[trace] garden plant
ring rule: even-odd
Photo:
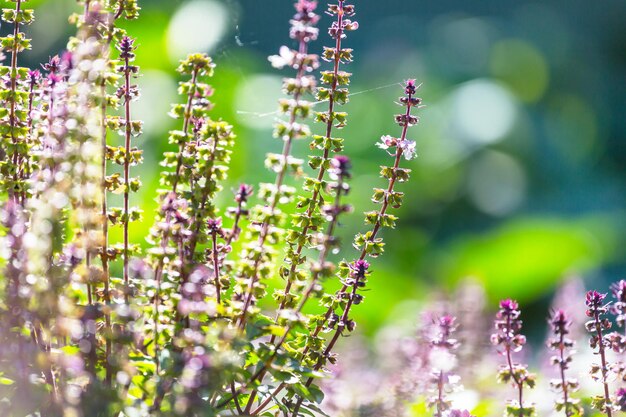
[[[132,25],[119,22],[141,18],[139,0],[79,0],[70,21],[77,28],[66,49],[36,68],[22,67],[21,54],[32,47],[28,28],[37,22],[27,0],[10,0],[13,7],[2,10],[2,22],[12,32],[0,40],[4,58],[0,70],[0,234],[2,239],[0,285],[0,416],[298,416],[339,415],[327,410],[328,377],[343,360],[337,349],[357,329],[353,311],[364,301],[369,280],[376,280],[376,259],[384,253],[383,235],[395,227],[415,158],[421,100],[417,81],[411,78],[397,85],[398,100],[389,104],[389,115],[397,125],[396,132],[373,132],[370,138],[357,138],[380,148],[380,168],[369,208],[365,207],[363,230],[347,243],[338,237],[342,219],[353,211],[349,201],[352,163],[344,153],[343,128],[352,121],[342,108],[350,99],[351,32],[359,29],[355,5],[339,0],[322,7],[312,0],[297,0],[286,44],[268,62],[285,73],[274,132],[283,152],[266,154],[264,166],[275,176],[273,183],[241,184],[231,193],[224,185],[236,143],[246,145],[236,126],[211,115],[212,107],[220,104],[220,86],[208,84],[218,67],[205,52],[192,53],[179,63],[179,100],[168,113],[178,124],[168,135],[169,150],[159,164],[158,212],[142,213],[136,194],[143,184],[134,171],[143,161],[143,150],[137,145],[143,126],[133,110],[142,93],[136,82],[142,71],[134,62],[141,52],[141,39],[133,38]],[[559,377],[551,382],[555,411],[568,417],[593,409],[610,417],[626,409],[626,369],[620,358],[626,349],[626,282],[612,286],[612,300],[593,290],[585,295],[587,328],[597,360],[588,364],[598,389],[592,398],[582,397],[570,366],[574,360],[571,319],[565,310],[555,308],[548,320],[551,334],[546,352]],[[387,399],[393,413],[453,417],[489,414],[453,400],[450,395],[461,390],[467,368],[474,366],[464,351],[468,323],[452,308],[431,314],[416,339],[422,351],[421,361]],[[493,377],[506,386],[512,400],[500,403],[492,415],[535,416],[537,407],[527,397],[539,378],[523,363],[526,344],[518,302],[502,300],[493,325],[492,343]],[[138,221],[153,224],[144,246],[130,243]],[[300,140],[309,142],[309,156],[293,154]],[[423,398],[424,409],[409,407]]]

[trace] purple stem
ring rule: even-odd
[[[275,184],[275,190],[272,201],[270,205],[269,212],[274,213],[281,195],[281,190],[288,167],[288,158],[291,153],[291,149],[294,137],[293,129],[291,129],[286,140],[284,142],[282,153],[282,166],[277,176]],[[258,270],[261,262],[262,256],[258,256],[254,263],[245,297],[242,311],[238,321],[238,327],[243,330],[245,326],[247,318],[247,311],[252,301],[254,290],[254,286],[258,280]],[[258,241],[259,248],[264,245],[269,233],[270,222],[269,217],[263,221]],[[304,40],[300,40],[298,53],[302,61],[308,50],[308,43]],[[303,77],[305,69],[305,65],[300,62],[296,77],[299,81]],[[295,107],[291,111],[289,124],[294,125],[297,115]],[[301,95],[301,89],[297,89],[294,95],[294,100],[297,105]]]

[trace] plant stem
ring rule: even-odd
[[[33,141],[32,140],[33,129],[33,119],[32,112],[33,114],[34,91],[35,84],[32,79],[29,88],[28,105],[28,109],[27,124],[28,130],[27,137],[29,142]],[[24,181],[30,174],[29,154],[27,153],[24,157],[24,162],[21,168],[21,176]],[[26,198],[27,194],[26,189],[23,189],[21,193],[21,204],[23,208],[26,202]]]
[[[337,186],[337,192],[335,197],[335,201],[333,205],[333,214],[326,233],[326,237],[318,259],[317,263],[321,268],[326,261],[334,231],[338,221],[339,208],[341,207],[341,199],[344,181],[343,177],[340,177]],[[244,389],[250,384],[257,380],[261,380],[264,376],[278,354],[278,350],[286,340],[288,336],[293,329],[293,325],[290,324],[285,330],[284,334],[275,345],[273,353],[263,365],[248,381],[240,390]],[[295,311],[297,315],[301,312],[311,295],[319,279],[319,269],[316,269],[313,273],[310,281]],[[246,412],[250,412],[252,405],[258,390],[254,390],[250,395],[246,408]]]
[[[129,305],[129,286],[130,282],[129,269],[129,227],[130,217],[129,213],[130,187],[130,163],[131,141],[132,132],[131,119],[131,75],[129,57],[127,56],[124,62],[125,100],[125,140],[124,177],[123,214],[124,212],[123,233],[123,278],[125,287],[124,294],[125,303]]]
[[[107,161],[106,157],[107,149],[107,103],[106,80],[104,76],[99,85],[101,102],[100,109],[100,115],[102,124],[100,134],[100,143],[102,155],[101,164],[101,187],[102,191],[101,200],[102,232],[102,245],[100,253],[104,284],[103,299],[105,306],[104,310],[105,326],[105,347],[105,382],[108,387],[112,382],[112,369],[109,362],[112,350],[111,331],[112,329],[110,309],[111,302],[110,289],[110,276],[108,250],[109,238],[108,232],[109,228],[107,193],[106,183],[107,173]],[[108,29],[108,35],[105,44],[105,60],[109,63],[110,55],[110,48],[113,38],[113,31],[116,19],[120,17],[122,13],[123,2],[120,2],[117,12],[111,18]],[[85,6],[85,19],[89,11],[90,1],[86,1]]]
[[[338,13],[338,33],[335,46],[335,54],[333,70],[334,74],[328,101],[328,112],[329,116],[326,125],[326,140],[330,140],[333,127],[333,114],[335,102],[334,98],[338,84],[338,77],[340,58],[342,31],[343,13]],[[281,311],[284,309],[288,294],[293,284],[293,279],[297,266],[295,262],[291,264],[286,285],[284,291],[285,296],[281,302],[277,312],[275,321],[277,321]],[[319,204],[318,200],[319,194],[319,188],[315,188],[313,192],[309,206],[306,213],[306,217],[310,217],[313,213],[315,206]],[[318,183],[323,180],[326,170],[325,164],[322,163],[319,168],[317,179]],[[300,241],[297,246],[294,256],[299,257],[304,247],[304,242]],[[328,159],[330,151],[329,147],[325,147],[323,153],[323,161]],[[302,235],[306,235],[310,227],[308,222],[303,228]],[[339,10],[343,10],[343,6],[344,0],[339,0],[338,3]],[[276,336],[273,335],[269,343],[274,343]]]
[[[397,178],[395,174],[398,168],[404,151],[399,147],[397,147],[393,168],[394,176],[389,179],[387,190],[379,214],[378,219],[373,228],[370,236],[368,240],[369,243],[374,242],[381,227],[381,223],[380,219],[386,214],[389,204],[388,196],[393,192]],[[332,306],[326,310],[324,321],[316,327],[312,337],[318,336],[333,312]],[[366,249],[367,243],[362,246],[363,248],[357,260],[363,260],[367,255]],[[408,125],[404,125],[401,136],[401,140],[405,140],[408,128]],[[345,283],[336,295],[339,297],[344,293],[345,293],[348,287]],[[405,115],[408,119],[411,107],[408,107]],[[308,351],[308,346],[303,353],[305,355]]]
[[[19,22],[17,17],[20,13],[22,0],[16,0],[16,16],[13,29],[13,46],[11,49],[11,60],[10,87],[11,93],[10,108],[9,123],[10,121],[11,138],[12,142],[15,147],[12,157],[15,171],[14,176],[15,185],[17,185],[17,176],[19,171],[18,167],[19,163],[19,154],[17,148],[17,139],[15,135],[15,130],[17,126],[16,119],[16,106],[17,74],[18,37],[19,33]],[[9,197],[13,199],[18,203],[17,196],[14,185],[9,192]]]
[[[559,347],[559,364],[561,381],[563,392],[564,405],[565,409],[565,413],[566,417],[570,417],[571,413],[569,405],[568,392],[568,387],[565,375],[566,364],[565,359],[565,335],[562,331],[560,334]]]
[[[444,411],[442,406],[443,402],[443,392],[444,384],[443,375],[444,377],[443,371],[440,371],[438,377],[438,381],[437,385],[438,389],[438,398],[436,412],[436,416],[438,417],[442,417]]]
[[[291,153],[291,149],[294,138],[294,130],[290,129],[289,133],[284,141],[282,153],[282,165],[275,182],[275,186],[273,197],[268,211],[273,214],[280,200],[281,190],[288,167],[288,159]],[[247,316],[247,311],[252,301],[254,290],[254,286],[258,280],[258,270],[260,266],[262,255],[258,255],[254,263],[252,271],[249,278],[249,284],[245,296],[243,308],[240,316],[237,321],[238,326],[242,331],[245,327]],[[298,80],[302,79],[305,70],[305,66],[302,62],[308,51],[308,46],[306,41],[302,40],[299,43],[299,49],[300,63],[298,67],[296,78]],[[262,248],[266,241],[270,228],[270,215],[262,223],[257,245]],[[301,91],[299,88],[294,94],[294,100],[296,104],[292,109],[290,113],[289,123],[291,127],[296,121],[297,114],[295,109],[301,96]]]
[[[101,205],[102,225],[102,246],[100,254],[103,274],[104,286],[103,299],[105,306],[104,310],[105,326],[105,332],[110,333],[111,329],[111,316],[109,311],[111,302],[110,291],[110,274],[109,269],[108,246],[109,239],[108,232],[109,225],[106,182],[107,172],[107,161],[105,157],[107,146],[107,127],[106,122],[107,114],[106,91],[105,81],[101,85],[101,96],[103,100],[101,104],[101,117],[102,121],[101,132],[101,147],[103,154],[101,162],[102,197]],[[106,374],[105,379],[108,386],[112,381],[112,371],[109,362],[112,348],[110,334],[105,334],[105,370]]]
[[[159,309],[162,280],[162,275],[164,264],[164,253],[169,241],[169,232],[166,232],[162,237],[161,245],[162,255],[159,259],[154,275],[157,285],[154,301],[154,348],[155,352],[154,359],[156,368],[155,373],[158,374],[159,370],[159,364],[158,360],[159,350]],[[183,126],[183,131],[187,136],[189,129],[193,99],[194,95],[197,89],[197,80],[199,69],[195,67],[192,73],[191,83],[192,87],[189,92],[184,115]],[[183,159],[184,143],[179,145],[174,181],[172,185],[172,192],[176,194]],[[170,223],[171,215],[168,211],[165,222]]]
[[[512,378],[517,387],[518,392],[519,410],[519,417],[524,417],[523,404],[523,384],[516,375],[514,367],[512,360],[510,345],[510,339],[509,330],[511,327],[511,319],[509,315],[507,315],[507,342],[505,349],[506,353],[507,365]]]
[[[199,213],[203,213],[209,198],[209,185],[214,173],[214,165],[219,139],[217,134],[214,138],[213,149],[210,158],[210,169],[207,175],[205,183],[205,187],[202,191],[202,194]],[[194,229],[190,239],[189,248],[189,260],[191,266],[194,262],[194,255],[198,240],[198,237],[203,220],[199,214],[194,217]]]
[[[602,332],[602,327],[598,311],[596,310],[594,313],[594,317],[596,333],[598,340],[597,344],[598,344],[599,353],[601,360],[601,365],[602,379],[604,391],[605,403],[605,411],[608,417],[612,417],[611,401],[610,396],[610,391],[608,383],[607,366],[606,354],[604,344],[604,340]]]
[[[386,213],[389,206],[389,195],[393,192],[397,179],[396,173],[403,155],[403,150],[399,145],[396,149],[395,158],[393,168],[394,175],[389,179],[388,184],[387,191],[380,209],[378,219],[375,224],[369,237],[368,242],[364,244],[358,260],[363,260],[367,255],[367,243],[374,242],[381,227],[381,219]],[[326,311],[323,322],[316,327],[311,337],[317,337],[324,327],[334,310],[331,305]],[[408,119],[411,113],[411,106],[407,105],[405,116],[407,120],[402,129],[400,140],[402,141],[406,139],[408,128]],[[331,351],[343,330],[338,328],[335,333],[322,358]],[[252,412],[252,416],[258,414],[270,401],[267,401]],[[348,286],[344,284],[335,296],[340,297],[347,291]],[[284,389],[285,385],[281,384],[273,393],[269,400]],[[352,301],[349,300],[343,315],[347,318],[347,314],[352,306]],[[323,363],[319,361],[315,366],[315,370],[319,370]],[[313,378],[309,378],[305,384],[308,388],[312,382]],[[309,352],[308,346],[303,351],[302,358]],[[300,398],[296,406],[298,410],[303,398]],[[413,95],[408,95],[409,102]]]
[[[218,306],[221,304],[221,299],[220,276],[219,271],[220,269],[219,256],[217,248],[217,232],[213,230],[212,235],[212,249],[214,273],[214,283],[216,291],[216,297]]]
[[[226,246],[230,246],[232,243],[236,234],[238,233],[240,218],[241,220],[241,214],[242,210],[243,202],[241,199],[238,203],[237,209],[231,230],[226,239]]]

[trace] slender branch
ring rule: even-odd
[[[397,146],[392,170],[394,174],[389,179],[387,189],[378,216],[367,241],[364,245],[359,256],[358,261],[363,261],[367,255],[367,251],[368,243],[373,243],[376,239],[378,233],[382,227],[381,220],[388,210],[390,202],[388,197],[393,191],[398,178],[396,174],[400,164],[404,151],[403,147]],[[323,364],[323,358],[327,356],[333,348],[344,329],[339,325],[329,344],[322,355],[320,360],[316,364],[314,369],[319,370]],[[311,335],[312,338],[316,338],[328,322],[334,310],[332,305],[328,307],[321,324],[320,322]],[[342,321],[346,320],[353,303],[351,302],[354,297],[350,297],[343,313]],[[405,141],[408,130],[409,123],[404,123],[399,141]],[[349,287],[345,282],[336,294],[336,298],[340,298],[345,294]],[[407,106],[404,117],[407,122],[411,115],[412,104]],[[277,395],[287,385],[281,384],[275,391],[272,396]],[[306,356],[310,349],[307,345],[302,352],[302,357]],[[258,407],[252,413],[253,416],[262,411],[263,407]],[[304,398],[300,397],[296,405],[298,411]],[[356,286],[358,281],[356,279],[352,288],[352,293],[356,294]],[[309,378],[305,384],[307,387],[311,385],[313,378]],[[408,98],[408,103],[410,103],[413,95],[409,93]],[[270,402],[263,402],[267,405]]]
[[[215,169],[214,168],[215,161],[218,148],[219,140],[218,134],[215,134],[212,152],[209,158],[210,164],[209,162],[210,169],[206,178],[205,187],[202,191],[202,194],[199,213],[203,213],[206,206],[209,200],[209,193],[208,186],[214,174]],[[189,260],[193,265],[195,251],[197,246],[199,233],[204,219],[198,214],[193,219],[194,228],[190,239],[189,248]]]
[[[235,215],[231,229],[226,239],[226,246],[230,246],[232,244],[239,232],[239,223],[241,219],[243,203],[247,200],[239,198],[238,200]]]
[[[154,274],[157,286],[154,298],[154,349],[155,353],[154,358],[157,375],[159,371],[159,363],[158,359],[159,351],[159,309],[162,280],[162,275],[164,264],[164,253],[159,258]],[[197,88],[197,80],[199,73],[199,69],[195,67],[192,73],[191,83],[192,87],[189,92],[184,114],[183,125],[183,131],[186,136],[188,134],[191,116],[191,111],[193,102],[193,98]],[[182,142],[179,147],[176,164],[174,181],[172,185],[172,192],[175,194],[177,190],[183,158],[184,145]],[[163,253],[169,244],[170,233],[166,231],[162,237],[160,248]],[[167,212],[165,222],[168,223],[171,219],[171,213]]]
[[[269,209],[269,213],[274,213],[280,199],[281,190],[288,167],[288,160],[291,153],[291,149],[295,134],[294,130],[290,129],[283,146],[281,157],[282,164],[277,176],[274,187],[274,192]],[[249,279],[249,283],[245,295],[242,312],[237,321],[238,326],[242,331],[245,327],[247,316],[247,311],[252,301],[254,290],[254,286],[258,280],[258,271],[261,263],[262,255],[257,255]],[[296,79],[302,79],[305,71],[304,58],[308,52],[308,43],[304,40],[300,40],[299,45],[299,62]],[[261,249],[265,243],[270,231],[270,215],[263,220],[257,244]],[[297,104],[290,110],[289,123],[291,127],[295,122],[297,117],[296,107],[302,95],[301,89],[297,89],[294,95],[294,100]]]
[[[235,405],[237,409],[240,414],[244,414],[244,412],[242,408],[241,407],[238,397],[238,393],[236,389],[235,388],[234,382],[231,382],[231,385],[230,385]]]
[[[16,102],[17,98],[16,94],[17,86],[17,66],[18,46],[19,27],[20,23],[17,17],[21,11],[22,0],[16,0],[16,16],[13,28],[13,44],[11,50],[11,61],[10,86],[11,94],[9,119],[12,143],[15,147],[12,158],[15,167],[14,180],[17,185],[19,154],[17,148],[17,139],[15,135],[15,130],[17,126],[16,119]],[[18,200],[13,186],[9,192],[9,197],[14,199],[17,204]]]
[[[39,71],[29,71],[29,82],[30,80],[28,95],[28,102],[27,125],[28,129],[27,138],[28,142],[32,142],[33,130],[33,111],[35,92],[35,87],[38,83],[40,79],[40,75]],[[24,162],[21,168],[21,174],[22,180],[25,180],[30,174],[29,154],[27,153],[24,157]],[[21,193],[21,204],[23,208],[25,206],[27,193],[25,188]]]
[[[444,400],[443,389],[444,391],[444,377],[443,379],[444,374],[443,371],[439,371],[437,382],[437,392],[438,398],[437,402],[436,415],[438,417],[442,417],[443,413],[444,409],[443,411],[442,405]]]
[[[106,84],[107,82],[106,77],[102,77],[99,87],[101,100],[100,109],[101,126],[100,129],[100,144],[102,155],[100,170],[102,195],[101,196],[102,236],[102,246],[100,250],[101,265],[104,284],[103,299],[106,308],[104,309],[105,331],[108,333],[105,338],[105,383],[110,386],[112,382],[113,372],[109,362],[112,351],[112,343],[110,335],[112,328],[110,309],[111,302],[110,285],[109,254],[108,255],[109,237],[109,222],[108,217],[107,184],[107,114],[108,108]],[[113,38],[113,32],[115,25],[115,21],[121,16],[123,9],[123,2],[120,2],[115,15],[111,16],[107,30],[107,35],[104,49],[105,53],[104,59],[108,64],[110,61],[110,49]],[[90,1],[85,1],[85,19],[90,9]]]
[[[123,279],[125,287],[124,296],[125,303],[129,305],[129,286],[130,282],[129,267],[129,230],[130,216],[129,212],[130,208],[130,170],[131,148],[132,125],[131,124],[131,79],[130,56],[126,55],[124,59],[124,84],[125,139],[124,146],[125,148],[123,172],[124,170],[124,183],[123,206],[124,219],[123,226]]]
[[[334,123],[333,113],[335,104],[335,95],[338,85],[338,76],[339,70],[342,34],[343,32],[342,26],[344,15],[343,13],[338,13],[337,21],[338,33],[336,37],[334,62],[333,69],[333,78],[330,90],[328,102],[328,119],[326,123],[326,129],[325,136],[326,140],[330,140]],[[284,291],[285,296],[281,302],[277,312],[275,321],[277,321],[280,314],[285,307],[289,292],[293,284],[293,280],[297,267],[297,263],[293,262],[290,267],[286,285]],[[313,213],[313,211],[318,203],[319,193],[319,188],[315,187],[313,191],[310,203],[306,212],[306,217],[310,217]],[[322,181],[326,172],[326,166],[323,162],[319,168],[317,176],[318,183]],[[304,247],[304,241],[300,240],[297,246],[295,253],[296,258],[300,256]],[[329,158],[330,147],[324,147],[322,160],[325,161]],[[303,227],[301,234],[306,235],[310,227],[310,222]],[[343,10],[344,0],[338,0],[339,10]],[[274,343],[276,336],[273,335],[269,343]]]
[[[344,189],[344,177],[340,175],[336,188],[337,190],[332,210],[331,220],[326,231],[324,243],[317,262],[317,268],[313,268],[312,277],[295,311],[296,314],[300,314],[318,282],[320,274],[320,269],[325,263],[330,250],[335,227],[337,226],[341,205],[341,199]],[[257,380],[262,380],[267,371],[277,356],[280,348],[285,342],[295,325],[291,324],[286,328],[284,333],[274,347],[273,353],[257,371],[237,392],[240,393]],[[250,395],[246,408],[246,412],[250,412],[254,400],[258,390],[254,390]],[[226,404],[230,399],[222,400],[222,405]]]
[[[565,334],[560,332],[559,347],[559,363],[560,375],[563,393],[563,397],[566,417],[570,417],[573,413],[571,412],[569,404],[568,391],[568,384],[565,375],[566,365],[565,342]]]
[[[100,92],[102,99],[100,108],[102,125],[101,126],[100,139],[102,156],[101,163],[101,179],[102,183],[101,187],[102,191],[101,200],[102,232],[102,246],[100,250],[100,254],[103,278],[104,284],[103,299],[105,306],[104,312],[105,326],[105,332],[111,333],[111,317],[109,307],[111,303],[110,286],[109,255],[108,256],[109,233],[108,209],[106,180],[107,178],[107,161],[106,157],[107,145],[107,109],[106,82],[103,76],[100,86]],[[112,349],[112,343],[110,334],[105,336],[105,380],[107,385],[110,385],[112,381],[112,370],[109,361]],[[106,48],[107,54],[110,54],[109,48]]]
[[[393,191],[398,177],[394,175],[389,180],[387,190],[379,214],[378,219],[374,225],[368,240],[361,251],[358,260],[364,260],[367,255],[367,243],[373,243],[376,239],[378,233],[381,227],[381,219],[387,212],[389,205],[388,197]],[[324,316],[324,320],[317,326],[312,335],[312,337],[317,337],[328,321],[334,310],[332,306],[327,309],[327,310]],[[399,167],[404,151],[401,147],[397,147],[393,168],[394,173],[396,172]],[[345,283],[337,293],[336,297],[339,298],[345,293],[348,287]],[[408,129],[408,124],[403,127],[400,139],[405,141]],[[405,115],[408,119],[411,113],[411,107],[408,106]],[[308,346],[304,349],[303,356],[307,353],[309,349]]]
[[[519,417],[524,417],[523,398],[523,383],[518,377],[513,364],[512,359],[510,342],[507,342],[505,348],[507,364],[511,376],[513,380],[516,385],[518,391],[519,411]],[[511,329],[511,317],[508,315],[506,319],[507,323],[507,329]],[[508,334],[506,336],[510,338]]]
[[[605,399],[606,403],[604,408],[607,415],[607,417],[612,417],[612,409],[610,405],[611,401],[610,395],[610,391],[608,383],[608,365],[606,357],[606,353],[604,343],[603,330],[599,311],[595,310],[593,315],[594,321],[594,327],[598,340],[597,344],[599,353],[601,360],[601,373]]]
[[[216,300],[218,305],[222,304],[221,303],[221,294],[220,281],[220,277],[219,270],[220,272],[219,254],[217,248],[217,231],[213,230],[211,234],[212,242],[212,256],[214,272],[214,282],[216,293]]]

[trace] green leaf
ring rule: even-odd
[[[4,377],[0,377],[0,385],[12,385],[16,382],[11,379]]]

